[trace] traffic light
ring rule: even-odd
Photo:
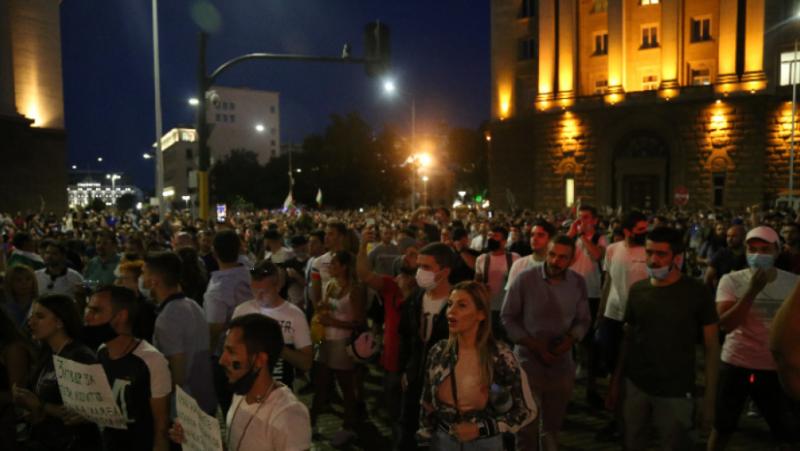
[[[364,31],[365,70],[368,76],[373,77],[380,77],[389,70],[390,64],[390,32],[388,26],[378,21],[366,24]]]

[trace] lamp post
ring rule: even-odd
[[[156,142],[155,146],[156,172],[156,197],[158,201],[159,217],[163,219],[166,211],[163,192],[164,184],[164,165],[161,141],[163,128],[162,121],[160,78],[159,36],[158,31],[158,0],[152,0],[152,33],[153,55],[154,90],[155,122],[155,134]]]
[[[426,174],[422,176],[423,186],[424,184],[423,193],[423,205],[426,206],[428,205],[428,184],[429,178]]]
[[[415,98],[412,94],[410,103],[411,111],[411,118],[410,147],[412,152],[416,152],[416,115]],[[388,78],[383,81],[383,91],[386,96],[393,98],[396,96],[398,90],[396,84],[393,79]],[[411,209],[414,210],[416,205],[416,178],[418,175],[417,166],[415,166],[412,182]],[[405,162],[410,163],[414,163],[414,154]]]

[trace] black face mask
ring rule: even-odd
[[[492,252],[499,250],[501,246],[501,242],[497,240],[491,238],[488,240],[487,249]]]
[[[97,349],[101,344],[109,342],[118,336],[118,334],[109,323],[93,326],[84,326],[83,330],[84,342],[86,345],[93,349]]]
[[[242,376],[238,379],[230,384],[230,386],[233,392],[238,395],[245,395],[249,392],[253,385],[261,369],[259,368],[254,368],[251,363],[250,369],[246,374]],[[233,362],[234,369],[238,369],[238,362]]]
[[[642,246],[645,245],[646,238],[646,234],[633,234],[631,237],[631,242],[634,244]]]

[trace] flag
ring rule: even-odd
[[[292,194],[291,190],[290,190],[284,202],[283,207],[284,210],[287,210],[291,208],[294,208],[294,203]]]
[[[322,204],[322,202],[323,200],[321,188],[319,188],[317,193],[316,196],[316,202],[320,207]]]

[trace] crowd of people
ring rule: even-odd
[[[176,414],[175,391],[180,386],[207,414],[225,419],[222,440],[227,450],[308,450],[314,441],[328,440],[336,447],[355,441],[369,415],[383,415],[393,427],[391,440],[396,450],[555,450],[577,380],[585,383],[586,404],[595,410],[610,410],[614,419],[596,434],[611,449],[644,450],[655,442],[665,449],[692,450],[706,431],[708,450],[725,450],[746,408],[764,418],[777,445],[792,449],[800,444],[800,323],[800,226],[794,214],[751,207],[747,212],[629,212],[579,205],[563,211],[501,213],[469,209],[237,212],[222,223],[193,219],[189,213],[71,211],[65,216],[38,214],[0,215],[4,246],[0,255],[3,283],[0,295],[0,447],[5,450],[166,450],[186,441],[186,432]],[[99,428],[63,404],[53,356],[102,366],[127,429]],[[317,425],[339,393],[344,414],[342,429],[324,438]],[[384,378],[378,407],[367,409],[365,381],[370,371]],[[299,394],[314,394],[308,406]]]

